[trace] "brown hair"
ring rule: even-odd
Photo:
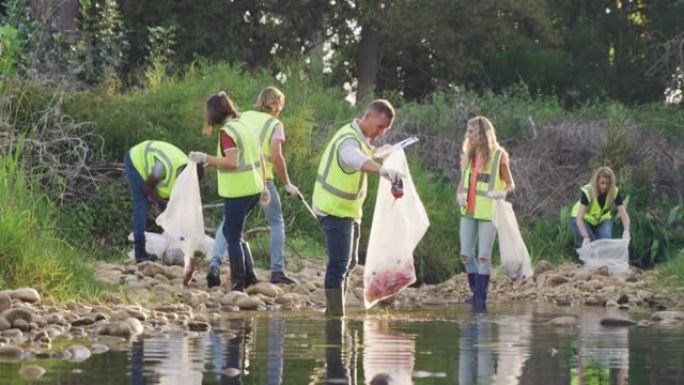
[[[388,117],[391,122],[394,118],[395,114],[395,110],[393,106],[392,106],[390,102],[384,99],[377,99],[370,102],[365,110],[371,110],[378,113],[383,114]]]
[[[284,105],[285,101],[285,95],[278,88],[270,86],[262,89],[257,98],[256,102],[254,106],[255,110],[263,112],[273,112],[273,104],[279,102]]]
[[[222,91],[217,94],[212,96],[208,99],[206,104],[207,112],[207,124],[213,126],[218,126],[224,124],[227,119],[238,117],[238,111],[233,102],[224,91]]]

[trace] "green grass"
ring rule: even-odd
[[[63,301],[69,299],[95,299],[104,289],[94,278],[90,259],[83,257],[81,252],[68,244],[56,235],[57,211],[51,203],[26,176],[20,162],[13,156],[1,156],[0,162],[0,238],[0,287],[5,288],[31,287],[39,291],[43,297],[50,297],[57,301]]]
[[[677,255],[662,264],[658,266],[660,281],[663,285],[671,288],[676,287],[684,288],[684,249],[681,249]]]

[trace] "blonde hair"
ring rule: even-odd
[[[285,96],[278,88],[270,86],[265,88],[261,90],[257,98],[256,102],[254,106],[255,110],[263,112],[274,112],[273,107],[274,103],[278,103],[284,104],[285,100]]]
[[[478,116],[471,119],[467,122],[467,126],[473,128],[477,134],[475,136],[476,140],[471,142],[471,141],[466,133],[462,148],[464,165],[473,160],[476,155],[478,157],[479,164],[484,165],[490,160],[490,156],[499,148],[501,148],[497,140],[494,126],[489,119],[483,116]]]
[[[598,183],[601,178],[605,178],[610,180],[610,186],[607,193],[606,200],[606,204],[612,205],[617,195],[616,176],[612,169],[606,166],[602,166],[595,171],[591,178],[590,182],[592,196],[587,198],[591,199],[590,200],[598,197]]]

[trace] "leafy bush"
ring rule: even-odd
[[[83,256],[79,250],[72,247],[57,235],[58,212],[49,200],[31,180],[25,177],[25,170],[17,160],[20,149],[13,157],[4,156],[0,157],[0,199],[3,203],[0,207],[0,265],[0,287],[6,288],[23,287],[33,287],[43,294],[59,300],[75,298],[91,298],[96,296],[103,290],[95,280],[90,265],[90,258]]]

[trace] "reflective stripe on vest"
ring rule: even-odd
[[[485,170],[489,169],[489,173],[483,172],[481,168],[476,181],[475,200],[475,208],[472,214],[473,218],[484,220],[492,220],[492,214],[491,208],[493,200],[487,196],[487,192],[502,191],[504,187],[503,181],[500,177],[500,162],[503,155],[503,149],[497,149],[484,168]],[[472,161],[469,159],[464,173],[462,171],[459,193],[468,193],[470,181],[470,176],[473,171]],[[472,215],[467,212],[467,206],[460,208],[461,215]]]
[[[589,204],[586,211],[585,210],[584,220],[591,225],[594,226],[606,221],[612,219],[612,215],[611,210],[614,205],[614,199],[616,198],[618,189],[615,189],[615,196],[610,200],[613,204],[609,204],[608,198],[607,196],[602,209],[599,203],[597,196],[594,195],[590,183],[580,188],[580,189],[586,196],[589,201]],[[572,210],[571,216],[576,219],[577,217],[581,200],[576,202]]]
[[[359,171],[347,172],[340,166],[339,155],[340,145],[346,140],[350,138],[358,142],[363,153],[370,156],[371,150],[352,124],[348,124],[339,130],[327,145],[324,155],[320,162],[313,194],[313,203],[316,208],[327,214],[340,217],[360,219],[362,215],[362,207],[367,191],[366,184],[367,174]]]
[[[250,129],[257,130],[262,153],[265,160],[266,179],[273,179],[274,176],[273,171],[271,145],[271,140],[275,127],[282,123],[276,118],[268,113],[257,111],[247,111],[242,113],[239,120]]]
[[[249,129],[239,121],[234,121],[223,126],[221,130],[231,137],[236,144],[237,158],[237,163],[235,168],[229,170],[218,168],[218,191],[220,196],[226,198],[234,198],[252,195],[260,193],[264,189],[263,180],[261,174],[261,165],[258,138],[255,131]],[[217,157],[221,158],[225,157],[221,150],[220,138],[217,148]]]
[[[157,192],[162,198],[169,198],[180,169],[187,164],[188,158],[182,151],[175,146],[167,142],[150,140],[141,143],[135,146],[131,150],[131,160],[134,166],[144,180],[145,180],[152,174],[154,165],[157,161],[161,162],[165,170],[164,178],[160,180],[156,187]]]

